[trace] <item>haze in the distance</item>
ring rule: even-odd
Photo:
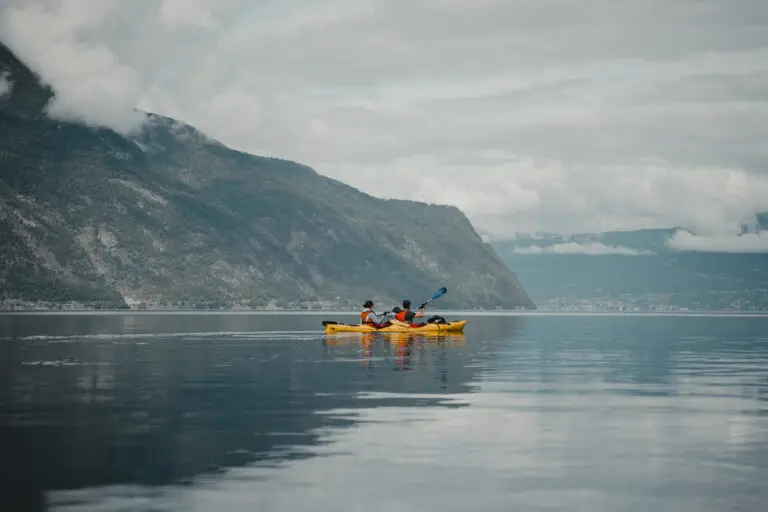
[[[566,232],[684,226],[727,246],[754,212],[768,210],[768,7],[764,0],[524,1],[509,0],[437,1],[333,0],[275,1],[215,0],[0,0],[0,39],[57,91],[49,113],[129,132],[141,119],[134,107],[177,118],[240,150],[296,160],[377,196],[405,198],[457,205],[480,231],[497,238],[520,232]],[[768,252],[768,237],[749,242]],[[0,77],[0,95],[14,85]],[[706,246],[707,238],[699,237],[691,243]]]

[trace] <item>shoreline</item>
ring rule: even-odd
[[[4,316],[19,315],[29,316],[38,315],[117,315],[121,316],[134,315],[283,315],[327,316],[340,315],[354,316],[358,314],[358,310],[345,310],[339,309],[317,310],[287,309],[253,310],[236,309],[226,310],[168,309],[111,309],[89,310],[27,309],[23,310],[0,310],[0,315]],[[596,310],[582,311],[560,310],[482,310],[438,309],[430,309],[429,314],[477,316],[614,316],[618,317],[661,316],[723,316],[746,317],[768,317],[768,311],[738,310],[695,310],[679,311],[675,310],[663,311],[626,311]]]

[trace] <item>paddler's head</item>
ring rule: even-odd
[[[373,308],[374,306],[374,304],[372,300],[366,300],[363,306],[365,308]]]
[[[407,300],[404,300],[402,304],[404,309],[409,311],[411,304],[410,300],[406,299]]]

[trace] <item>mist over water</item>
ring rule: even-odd
[[[249,314],[126,314],[0,315],[0,509],[15,510],[511,510],[761,510],[768,493],[764,484],[768,468],[768,317],[471,315],[464,335],[434,337],[394,334],[325,336],[319,315]],[[325,315],[350,322],[353,316]]]

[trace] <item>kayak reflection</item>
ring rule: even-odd
[[[462,333],[443,332],[431,333],[403,332],[372,332],[364,333],[342,332],[327,335],[324,340],[328,345],[348,345],[359,344],[366,346],[371,344],[376,341],[385,341],[394,344],[431,343],[444,343],[450,346],[462,346],[466,344],[466,335]]]
[[[446,360],[446,349],[454,347],[463,347],[466,343],[466,336],[462,333],[441,333],[425,334],[410,332],[376,332],[374,333],[339,333],[326,336],[324,342],[329,347],[348,347],[357,345],[361,346],[362,365],[365,369],[373,370],[377,362],[384,361],[394,362],[394,370],[405,371],[413,369],[415,355],[419,366],[431,366],[427,359],[437,357],[436,364],[441,374],[441,380],[447,379]],[[430,354],[425,353],[431,348],[440,349]]]

